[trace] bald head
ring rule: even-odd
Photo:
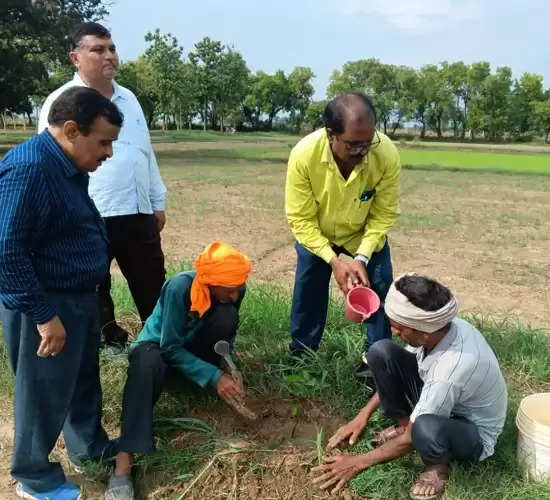
[[[374,126],[376,122],[376,112],[373,104],[369,97],[364,94],[356,92],[349,92],[336,97],[328,103],[325,109],[323,118],[325,127],[334,133],[339,134],[343,133],[347,125],[367,123]]]

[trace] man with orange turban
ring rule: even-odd
[[[226,400],[240,400],[244,395],[243,384],[221,369],[221,357],[214,352],[214,344],[221,339],[233,345],[239,321],[239,309],[245,293],[245,283],[251,271],[251,262],[247,257],[224,243],[212,242],[194,261],[195,271],[182,272],[165,283],[153,313],[148,319],[137,339],[130,347],[128,375],[123,398],[120,445],[114,472],[110,479],[105,496],[105,500],[134,500],[134,495],[131,474],[134,453],[149,453],[154,450],[153,433],[153,408],[162,391],[165,380],[170,371],[179,372],[202,387],[209,386],[216,389],[219,395]]]

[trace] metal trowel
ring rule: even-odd
[[[231,377],[243,388],[243,381],[242,376],[233,361],[230,354],[230,344],[224,340],[219,340],[214,346],[214,351],[223,358],[229,369]],[[239,398],[239,400],[231,399],[226,399],[226,401],[242,415],[249,419],[253,420],[257,419],[257,415],[247,408],[244,401]]]
[[[220,340],[215,343],[214,347],[214,351],[223,358],[229,369],[230,373],[234,380],[242,386],[243,379],[241,374],[234,363],[231,356],[230,351],[230,343],[224,340]]]

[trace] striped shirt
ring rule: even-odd
[[[483,444],[482,460],[493,454],[495,445],[504,425],[507,405],[507,388],[497,360],[492,350],[478,330],[465,320],[456,318],[451,323],[450,330],[430,353],[425,356],[423,347],[411,349],[416,353],[420,377],[424,383],[420,397],[409,419],[414,422],[417,417],[423,414],[434,414],[448,417],[452,415],[465,418],[476,425]]]
[[[58,314],[48,296],[48,291],[91,291],[102,281],[108,269],[107,237],[102,219],[88,193],[88,175],[79,171],[49,132],[45,131],[9,151],[0,162],[0,298],[6,308],[28,314],[37,324],[45,323]]]

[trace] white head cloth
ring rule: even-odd
[[[438,331],[452,321],[458,311],[458,302],[455,296],[451,293],[451,298],[449,302],[440,309],[432,311],[426,311],[412,304],[406,296],[396,289],[395,284],[400,278],[407,275],[411,276],[418,275],[415,273],[405,273],[397,278],[392,284],[385,299],[384,308],[385,312],[390,319],[400,324],[422,332],[431,333]]]

